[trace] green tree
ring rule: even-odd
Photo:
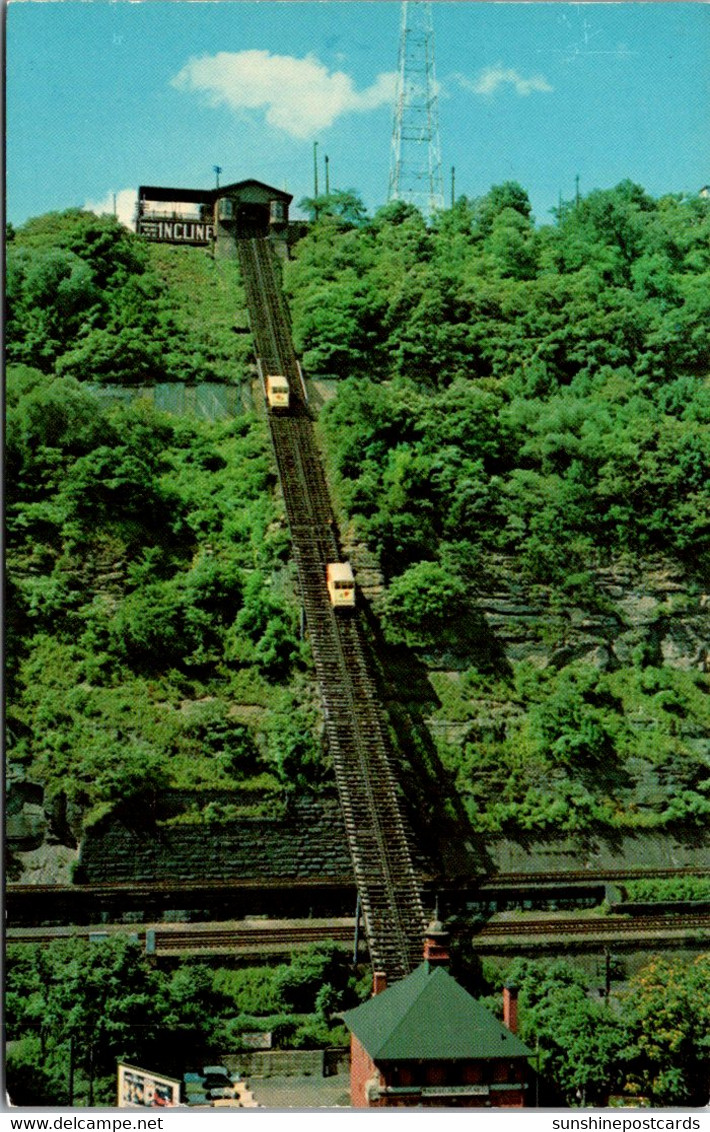
[[[425,561],[414,564],[391,582],[386,595],[383,618],[389,639],[394,643],[403,643],[415,648],[435,647],[439,651],[461,642],[462,626],[471,617],[466,585],[442,565]]]
[[[68,1102],[69,1063],[71,1039],[76,1074],[74,1102],[109,1104],[115,1093],[115,1066],[117,1058],[144,1065],[153,1053],[158,1022],[153,1007],[158,978],[136,946],[121,937],[97,943],[76,940],[55,942],[42,949],[33,949],[29,975],[42,983],[42,1014],[46,1035],[44,1051],[40,1051],[40,1089],[46,1089],[48,1081],[63,1091],[50,1100],[55,1105]],[[20,1092],[26,1092],[29,1086],[21,1061],[13,1066]],[[25,964],[25,975],[14,973],[15,984],[20,992],[29,972]],[[8,1088],[12,1096],[16,1078],[8,1077]]]
[[[151,338],[129,325],[116,330],[100,328],[93,330],[78,341],[76,347],[65,352],[57,363],[57,373],[61,376],[70,376],[80,381],[89,381],[113,384],[137,384],[166,380],[169,376],[164,369],[162,353],[158,344]]]
[[[332,942],[326,943],[311,945],[302,952],[294,955],[289,965],[281,966],[276,973],[275,982],[282,999],[287,1008],[301,1013],[322,1012],[327,1008],[348,1005],[348,998],[352,999],[351,973],[347,952],[342,946]]]
[[[710,955],[701,955],[690,963],[658,956],[632,977],[627,1005],[631,1020],[631,1059],[637,1086],[658,1106],[700,1106],[707,1102],[708,1069],[710,1065]]]
[[[56,941],[47,946],[13,945],[8,952],[8,980],[7,1023],[15,1045],[8,1063],[8,1091],[15,1104],[69,1104],[69,1084],[73,1065],[74,1105],[110,1105],[115,1098],[116,1061],[126,1061],[177,1077],[184,1071],[186,1048],[196,1062],[216,1054],[214,1019],[224,1005],[223,997],[212,989],[212,975],[203,965],[183,965],[169,975],[154,968],[136,942],[120,935],[95,940]]]
[[[267,579],[259,572],[255,570],[245,585],[243,605],[239,611],[227,639],[228,657],[233,661],[255,663],[266,674],[273,678],[282,677],[296,660],[300,653],[295,624],[295,611],[287,608],[269,588]]]
[[[584,976],[563,962],[539,964],[524,960],[515,963],[507,976],[519,985],[521,1036],[531,1046],[539,1050],[541,1076],[551,1078],[571,1106],[605,1106],[611,1092],[623,1082],[625,1050],[628,1044],[628,1032],[624,1019],[613,1014],[605,1004],[590,1000]]]
[[[334,190],[327,194],[322,194],[316,197],[306,197],[301,200],[298,207],[308,213],[312,222],[323,222],[326,218],[330,220],[334,219],[344,226],[359,228],[366,222],[367,216],[365,207],[360,197],[355,190]]]
[[[315,732],[315,721],[312,714],[297,705],[290,696],[285,696],[281,708],[273,713],[265,725],[268,757],[276,768],[280,780],[286,790],[293,795],[312,791],[322,785],[326,775],[322,747]]]

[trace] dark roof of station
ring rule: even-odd
[[[490,1011],[475,999],[441,966],[434,966],[425,961],[410,975],[343,1015],[346,1025],[358,1039],[375,1063],[417,1060],[467,1060],[529,1057],[532,1052],[519,1038],[500,1023]]]
[[[237,193],[248,186],[257,186],[268,191],[271,196],[283,199],[289,202],[293,200],[293,195],[269,185],[255,179],[246,179],[241,181],[224,185],[214,189],[196,189],[160,186],[139,185],[139,198],[160,201],[181,201],[193,203],[207,203],[232,193]]]
[[[293,200],[293,195],[255,179],[246,179],[241,181],[222,186],[218,189],[212,190],[212,195],[216,197],[222,195],[226,192],[238,191],[240,189],[250,185],[254,185],[267,190],[272,196],[279,197],[289,202]]]
[[[139,198],[167,202],[180,201],[206,203],[213,199],[214,191],[160,186],[143,186],[139,186]]]

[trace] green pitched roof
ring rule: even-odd
[[[443,968],[423,962],[412,974],[344,1015],[344,1021],[375,1062],[425,1059],[442,1060],[530,1056],[532,1051],[497,1020],[491,1012],[478,1002]]]

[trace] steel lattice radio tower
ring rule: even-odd
[[[434,39],[431,4],[422,0],[405,0],[402,4],[400,48],[392,138],[388,200],[404,200],[416,205],[426,217],[444,204],[438,120],[438,105],[434,58]]]

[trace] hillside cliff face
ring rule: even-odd
[[[294,326],[313,373],[337,370],[338,382],[315,399],[326,466],[361,590],[372,603],[371,629],[400,670],[382,685],[383,700],[413,705],[429,738],[432,783],[448,782],[446,801],[485,832],[701,823],[710,814],[707,595],[698,583],[707,554],[708,412],[706,309],[684,302],[701,284],[709,219],[705,206],[651,202],[624,186],[542,235],[528,232],[538,265],[518,277],[486,247],[492,216],[468,208],[435,233],[413,215],[384,215],[366,232],[314,227],[289,268]],[[19,364],[10,406],[10,582],[14,587],[14,727],[20,782],[41,782],[45,800],[16,793],[15,834],[28,853],[43,837],[46,817],[65,846],[80,839],[84,814],[133,796],[144,778],[197,791],[268,777],[275,791],[321,785],[327,769],[312,690],[275,470],[263,420],[214,425],[154,418],[145,405],[98,408],[85,386],[205,378],[234,381],[249,374],[251,347],[242,323],[243,291],[236,273],[179,248],[149,254],[111,223],[73,214],[35,224],[14,239],[18,262],[12,356]],[[112,324],[84,338],[82,321],[38,354],[29,313],[43,310],[32,282],[52,265],[58,224],[68,273],[77,257],[98,272],[93,238],[97,222],[125,271],[109,274],[103,313],[123,326],[133,309],[127,279],[142,282],[140,357],[113,341]],[[689,247],[674,259],[687,351],[662,351],[665,301],[653,305],[622,264],[610,280],[604,254],[593,281],[576,257],[581,221],[598,219],[610,209],[647,234],[650,248],[669,217]],[[642,344],[602,322],[620,304],[651,318]],[[350,257],[369,295],[367,308],[328,274],[332,259],[339,278]],[[354,318],[325,325],[310,316],[339,309],[341,299]],[[168,339],[182,344],[156,364],[155,352]],[[433,312],[424,300],[449,294],[452,301]],[[260,709],[260,717],[234,718],[234,706]],[[591,253],[607,239],[594,231],[585,240]],[[551,286],[562,304],[547,323]]]
[[[689,673],[710,671],[710,596],[686,578],[678,565],[659,557],[643,561],[627,559],[589,572],[594,582],[588,585],[584,602],[578,596],[564,607],[553,588],[528,584],[521,578],[513,559],[499,556],[489,564],[489,578],[477,581],[475,600],[487,652],[495,651],[501,667],[531,666],[543,672],[580,664],[608,674],[639,664]],[[468,744],[486,748],[514,741],[529,708],[515,696],[466,685],[465,674],[472,662],[472,656],[428,653],[420,657],[429,675],[429,690],[421,704],[431,738],[449,763],[451,750],[461,751]],[[7,837],[24,865],[24,883],[47,881],[47,862],[55,880],[69,881],[68,866],[75,853],[66,849],[66,819],[58,823],[56,805],[43,807],[41,788],[23,781],[21,772],[10,788]],[[345,551],[352,559],[363,595],[376,613],[385,588],[375,556],[361,544],[346,542]],[[692,713],[677,717],[674,740],[701,764],[710,764],[710,733]],[[635,788],[642,801],[658,801],[664,785],[650,766],[637,766]],[[653,743],[657,721],[638,705],[625,716],[629,730]],[[476,771],[481,782],[491,776],[486,766]],[[110,590],[108,573],[99,571],[99,576]],[[393,693],[407,701],[407,687]],[[60,863],[54,859],[58,851],[68,857]],[[74,836],[81,837],[79,820]]]
[[[641,654],[648,663],[686,670],[707,671],[710,660],[710,627],[708,617],[709,596],[687,581],[678,565],[659,559],[643,561],[620,561],[607,567],[591,570],[593,602],[589,604],[573,600],[565,608],[549,588],[527,586],[521,581],[513,560],[499,559],[492,565],[499,583],[493,590],[483,586],[477,597],[478,606],[492,634],[501,642],[506,657],[512,661],[528,661],[540,667],[559,667],[577,660],[603,670],[632,664]]]
[[[603,671],[640,661],[682,670],[710,671],[710,593],[689,580],[679,565],[665,558],[627,559],[590,570],[585,596],[574,595],[564,605],[557,589],[524,581],[513,557],[498,555],[490,560],[487,577],[472,580],[473,604],[507,662],[528,662],[540,668],[563,666],[578,660]],[[377,612],[384,592],[384,580],[375,556],[364,544],[350,541],[345,548],[355,567],[360,588]],[[442,661],[449,661],[452,668],[465,667],[469,658],[427,654],[426,661],[433,668],[442,668]]]
[[[476,831],[487,833],[521,830],[640,829],[702,824],[706,821],[710,754],[710,713],[706,688],[710,659],[709,596],[673,562],[663,557],[625,558],[589,569],[573,593],[525,580],[512,557],[497,555],[486,561],[486,572],[471,581],[470,630],[461,634],[462,647],[412,649],[383,645],[395,712],[415,720],[404,746],[418,741],[429,782],[421,791],[424,807],[431,791],[449,792],[449,808],[459,806]],[[347,547],[375,624],[386,604],[386,589],[374,552],[353,539]]]

